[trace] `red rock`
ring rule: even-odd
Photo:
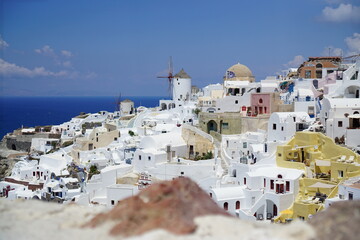
[[[178,178],[172,181],[166,181],[154,184],[142,191],[136,196],[123,200],[108,213],[102,213],[94,217],[86,226],[95,227],[107,221],[114,221],[115,225],[110,232],[111,235],[120,235],[129,236],[141,234],[150,230],[161,228],[166,230],[175,234],[186,234],[194,232],[197,229],[193,219],[198,216],[219,214],[230,216],[227,212],[217,206],[217,205],[198,185],[188,178]]]

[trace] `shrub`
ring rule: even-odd
[[[63,143],[62,146],[63,147],[67,147],[73,144],[73,141],[67,141]]]

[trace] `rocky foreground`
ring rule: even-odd
[[[73,204],[67,205],[54,204],[37,201],[16,201],[0,200],[0,239],[79,239],[130,239],[134,240],[147,239],[161,240],[184,239],[259,239],[318,239],[326,232],[340,232],[342,222],[337,222],[337,226],[331,223],[331,217],[342,213],[347,206],[335,207],[326,212],[328,214],[321,220],[322,215],[316,216],[312,219],[314,227],[307,223],[298,221],[285,225],[246,222],[230,216],[216,205],[197,185],[187,178],[183,178],[172,181],[155,184],[143,191],[137,196],[122,201],[110,211],[102,207],[84,207]],[[352,226],[360,226],[360,217],[357,212],[359,205],[350,207],[349,213],[354,212],[345,218],[352,222]],[[338,239],[352,239],[351,236],[359,236],[359,228],[351,228],[352,235],[337,234]],[[325,220],[328,224],[324,225]]]

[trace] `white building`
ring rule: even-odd
[[[191,78],[182,68],[179,73],[175,74],[171,81],[172,87],[171,85],[172,91],[172,100],[160,100],[160,106],[162,110],[165,110],[180,107],[191,101],[191,97],[192,95],[191,91],[192,83]]]
[[[120,116],[125,116],[135,114],[134,102],[128,99],[121,101],[120,106]]]
[[[338,195],[336,197],[332,198],[327,198],[325,201],[325,207],[329,207],[331,204],[339,201],[343,201],[360,200],[360,177],[355,177],[347,180],[343,183],[339,185],[338,191]]]
[[[133,164],[136,170],[140,172],[144,171],[148,168],[155,167],[157,163],[167,162],[171,162],[175,156],[180,157],[185,157],[187,150],[187,146],[181,135],[181,128],[179,128],[174,131],[169,133],[165,133],[157,135],[143,137],[140,142],[139,147],[135,153],[133,161]]]
[[[59,139],[41,138],[32,138],[31,141],[31,151],[39,151],[45,153],[49,152],[50,150],[54,149],[59,142]]]
[[[138,186],[129,184],[114,184],[112,185],[111,185],[106,188],[107,192],[106,195],[107,200],[106,205],[109,209],[113,207],[120,201],[126,198],[131,197],[135,195],[139,192]]]
[[[268,126],[268,141],[289,141],[294,135],[298,131],[302,131],[306,129],[310,126],[313,121],[306,112],[275,112],[270,115]]]
[[[299,179],[303,173],[303,172],[299,170],[274,167],[258,167],[248,172],[239,172],[234,178],[234,184],[214,187],[209,190],[210,195],[218,205],[226,210],[233,215],[235,215],[242,219],[253,220],[262,220],[267,219],[269,220],[277,216],[282,211],[290,207],[294,200],[299,190]]]
[[[360,133],[360,99],[354,98],[324,98],[323,100],[322,109],[320,113],[320,119],[321,123],[325,126],[326,130],[326,135],[338,141],[339,139],[344,138],[347,145],[351,147],[356,147],[360,146],[360,138],[358,137]]]

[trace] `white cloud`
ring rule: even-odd
[[[10,63],[2,59],[0,59],[0,75],[8,77],[59,77],[63,77],[68,75],[68,72],[66,71],[53,72],[47,70],[43,67],[37,67],[33,69],[29,69],[12,63]]]
[[[1,35],[0,34],[0,49],[4,49],[8,47],[9,45],[6,41],[2,39]]]
[[[358,33],[354,33],[352,37],[347,37],[345,40],[345,42],[349,50],[348,56],[349,55],[351,55],[360,54],[360,34]]]
[[[360,21],[360,7],[356,6],[351,5],[353,4],[343,4],[343,3],[338,6],[338,8],[326,7],[322,10],[322,17],[325,21],[334,22],[347,22],[351,21],[355,22]]]
[[[91,72],[87,74],[83,77],[86,79],[93,79],[97,77],[98,75],[95,73],[93,72]]]
[[[57,57],[54,51],[49,45],[46,45],[44,46],[40,49],[35,49],[35,52],[43,55],[53,57]]]
[[[343,49],[334,47],[332,46],[328,46],[326,47],[325,47],[322,53],[323,56],[342,56],[344,53]]]
[[[305,59],[302,55],[298,55],[294,57],[292,61],[291,59],[288,63],[284,64],[285,67],[292,68],[298,68],[305,60]]]
[[[72,57],[73,56],[72,52],[71,52],[67,50],[61,50],[61,54],[66,57]]]
[[[325,0],[325,2],[327,2],[329,4],[338,4],[344,2],[344,0]]]
[[[62,66],[69,68],[73,66],[72,65],[70,61],[64,61],[63,63],[62,61]]]

